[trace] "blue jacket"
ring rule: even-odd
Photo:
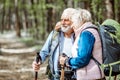
[[[64,35],[63,32],[59,31],[61,32],[59,32],[53,30],[49,35],[45,43],[40,52],[40,56],[42,60],[43,63],[49,55],[49,61],[50,67],[52,74],[55,74],[55,70],[54,66],[55,62],[54,64],[55,60],[58,60],[58,56],[59,56],[62,50],[63,46],[64,39]],[[75,36],[72,35],[71,37],[73,42],[74,42],[74,38],[73,37]]]
[[[91,58],[93,48],[95,40],[95,38],[92,33],[86,30],[84,31],[83,31],[79,37],[80,37],[78,41],[78,48],[77,53],[78,57],[74,58],[70,58],[68,61],[68,64],[74,69],[82,68],[82,67],[86,66],[89,62]]]

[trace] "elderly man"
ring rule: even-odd
[[[71,24],[72,24],[70,19],[72,15],[76,12],[76,9],[70,8],[68,8],[64,10],[61,17],[61,20],[58,24],[57,22],[56,29],[57,27],[59,28],[60,26],[60,30],[56,31],[57,30],[53,30],[48,37],[47,40],[44,45],[39,54],[41,59],[41,61],[42,63],[39,62],[38,65],[34,60],[32,66],[35,71],[38,71],[40,69],[40,65],[44,62],[47,57],[48,55],[49,57],[49,61],[50,71],[52,75],[50,78],[50,80],[59,80],[60,78],[60,73],[59,60],[58,62],[59,58],[59,55],[61,55],[61,53],[66,53],[67,56],[70,57],[72,56],[71,52],[71,48],[74,42],[74,35],[72,27],[71,29]],[[71,75],[64,78],[66,79],[63,80],[72,80],[71,77]],[[66,77],[66,74],[65,75]]]

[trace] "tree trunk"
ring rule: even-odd
[[[28,19],[27,15],[28,17],[28,13],[25,6],[24,8],[23,6],[23,10],[24,20],[23,19],[24,23],[23,21],[24,26],[23,26],[25,30],[26,32],[28,28]],[[22,4],[23,3],[25,5],[26,5],[25,2],[25,0],[23,0]]]
[[[10,23],[11,19],[11,6],[9,4],[8,13],[7,20],[8,24],[7,22],[7,27],[6,27],[9,31],[11,24],[10,26],[11,22]]]
[[[38,40],[39,37],[38,34],[39,34],[38,23],[37,17],[37,13],[33,6],[38,5],[37,3],[38,3],[38,0],[37,1],[37,2],[34,2],[34,0],[31,0],[32,7],[33,11],[34,18],[35,28],[35,36]]]
[[[74,2],[73,0],[68,0],[68,2],[67,6],[70,7],[74,7],[73,1]]]
[[[40,4],[42,6],[41,11],[41,22],[40,26],[44,26],[39,29],[42,29],[41,36],[41,40],[45,40],[45,38],[47,34],[46,33],[46,29],[45,31],[46,27],[46,23],[45,25],[46,21],[45,23],[46,19],[45,14],[46,16],[45,11],[46,10],[42,7],[46,4],[42,1]]]
[[[16,18],[15,25],[16,35],[19,37],[21,37],[20,24],[19,14],[18,11],[19,13],[18,6],[18,0],[15,0],[15,12]]]
[[[120,19],[119,14],[120,16],[120,7],[119,3],[120,5],[120,0],[114,0],[114,8],[115,20],[119,21]]]
[[[3,12],[2,17],[2,21],[1,30],[0,28],[1,32],[2,33],[3,33],[5,25],[5,0],[4,1],[3,5],[4,3],[3,8]]]
[[[90,3],[90,1],[84,1],[84,5],[85,9],[86,9],[90,11],[90,6],[91,8]]]
[[[107,18],[113,18],[113,7],[111,2],[109,1],[111,0],[105,0],[106,7],[107,13],[106,11]]]
[[[118,5],[118,17],[117,15],[118,19],[119,24],[120,22],[120,5]],[[120,4],[120,0],[118,0],[118,4]]]
[[[53,28],[54,25],[53,22],[54,24],[53,20],[54,16],[53,18],[54,14],[53,13],[53,8],[51,7],[47,7],[47,17],[46,15],[47,19],[47,31],[50,32]],[[49,4],[54,2],[51,0],[46,0],[46,4]]]
[[[66,9],[68,5],[68,0],[63,0],[65,7]]]

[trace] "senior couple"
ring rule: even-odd
[[[49,56],[49,63],[50,71],[52,75],[53,76],[49,77],[49,80],[60,80],[60,75],[59,70],[62,69],[58,66],[60,65],[64,65],[71,70],[75,72],[75,73],[67,75],[65,73],[65,77],[64,80],[75,80],[73,79],[80,80],[105,80],[104,75],[102,69],[100,69],[93,59],[90,57],[92,56],[96,59],[101,63],[102,63],[102,51],[100,38],[98,33],[96,29],[91,28],[87,28],[91,26],[96,27],[93,23],[92,25],[92,20],[91,15],[89,11],[84,9],[79,9],[79,10],[72,8],[68,8],[64,10],[61,16],[61,21],[57,23],[54,30],[52,31],[51,32],[46,41],[43,47],[39,53],[40,59],[41,60],[38,64],[34,61],[33,60],[32,66],[34,70],[34,71],[38,71],[40,69],[40,65],[45,61],[48,56]],[[67,56],[63,56],[62,54],[63,53]],[[72,77],[75,75],[75,78]]]

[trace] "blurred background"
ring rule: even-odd
[[[40,50],[48,35],[52,29],[54,29],[56,22],[60,21],[60,17],[64,9],[69,7],[78,8],[83,8],[88,10],[92,13],[93,23],[98,23],[96,22],[102,23],[105,19],[109,18],[114,19],[120,23],[120,0],[0,0],[0,80],[33,80],[34,78],[34,73],[31,66],[32,62],[33,61],[35,56],[35,52]],[[39,72],[39,80],[47,80],[47,76],[45,74],[46,65],[46,61],[42,66],[40,71]]]

